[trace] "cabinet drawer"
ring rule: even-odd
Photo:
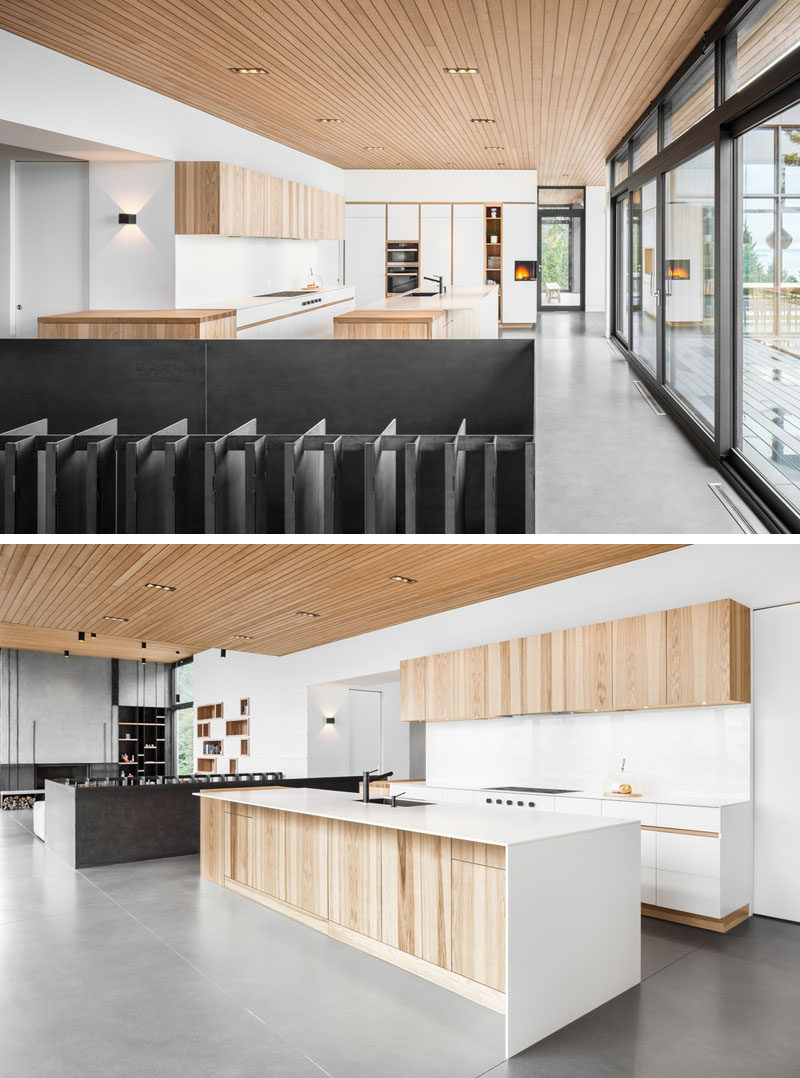
[[[657,806],[656,821],[658,826],[688,830],[693,830],[720,833],[720,809],[678,805],[660,804]]]
[[[643,867],[655,869],[657,864],[656,833],[651,831],[641,830],[641,863]]]
[[[599,816],[602,814],[602,803],[599,799],[579,798],[555,797],[555,809],[556,813],[564,813]]]
[[[719,878],[720,874],[720,840],[715,838],[660,832],[656,832],[656,868],[672,872]]]
[[[643,866],[641,869],[641,902],[653,905],[657,904],[656,897],[657,890],[656,885],[656,871],[654,867],[649,867]]]
[[[474,791],[470,790],[452,789],[446,789],[442,791],[442,801],[446,803],[466,804],[471,805],[474,803]]]
[[[708,877],[685,874],[657,869],[656,874],[656,904],[665,908],[714,917],[720,917],[720,887],[719,880]]]
[[[644,824],[652,826],[656,825],[656,805],[650,803],[614,801],[603,800],[602,805],[602,815],[606,817],[638,820]]]

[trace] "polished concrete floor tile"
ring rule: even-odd
[[[521,332],[536,337],[536,531],[547,534],[743,534],[743,529],[709,488],[709,483],[719,483],[755,531],[766,530],[729,485],[669,416],[655,414],[634,386],[637,378],[617,348],[604,337],[604,316],[553,312],[542,314],[535,332]]]

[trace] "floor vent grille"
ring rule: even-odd
[[[641,381],[636,380],[632,383],[636,389],[655,415],[662,416],[666,414],[656,399]]]
[[[732,518],[744,533],[756,534],[756,530],[743,514],[739,508],[731,498],[727,491],[720,482],[711,482],[708,485],[712,492],[720,502]]]

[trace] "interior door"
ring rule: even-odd
[[[351,774],[382,767],[381,749],[382,695],[380,691],[357,690],[351,689],[349,693],[349,720],[350,732],[349,745]]]
[[[15,280],[16,337],[38,337],[38,316],[82,310],[88,308],[88,164],[81,162],[18,162],[15,167],[16,219]]]

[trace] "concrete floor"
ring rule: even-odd
[[[604,315],[541,311],[536,331],[505,330],[502,336],[533,336],[537,339],[536,388],[536,531],[540,534],[742,534],[745,530],[711,491],[708,483],[719,483],[756,532],[765,533],[766,529],[669,416],[655,414],[634,386],[636,377],[620,353],[604,336]]]
[[[224,1075],[233,1078],[374,1078],[743,1078],[798,1078],[800,1074],[800,927],[757,918],[723,937],[643,918],[643,983],[510,1061],[502,1062],[502,1018],[422,980],[336,942],[200,878],[195,856],[73,872],[30,833],[29,813],[1,813],[0,818],[0,1073],[43,1076]]]

